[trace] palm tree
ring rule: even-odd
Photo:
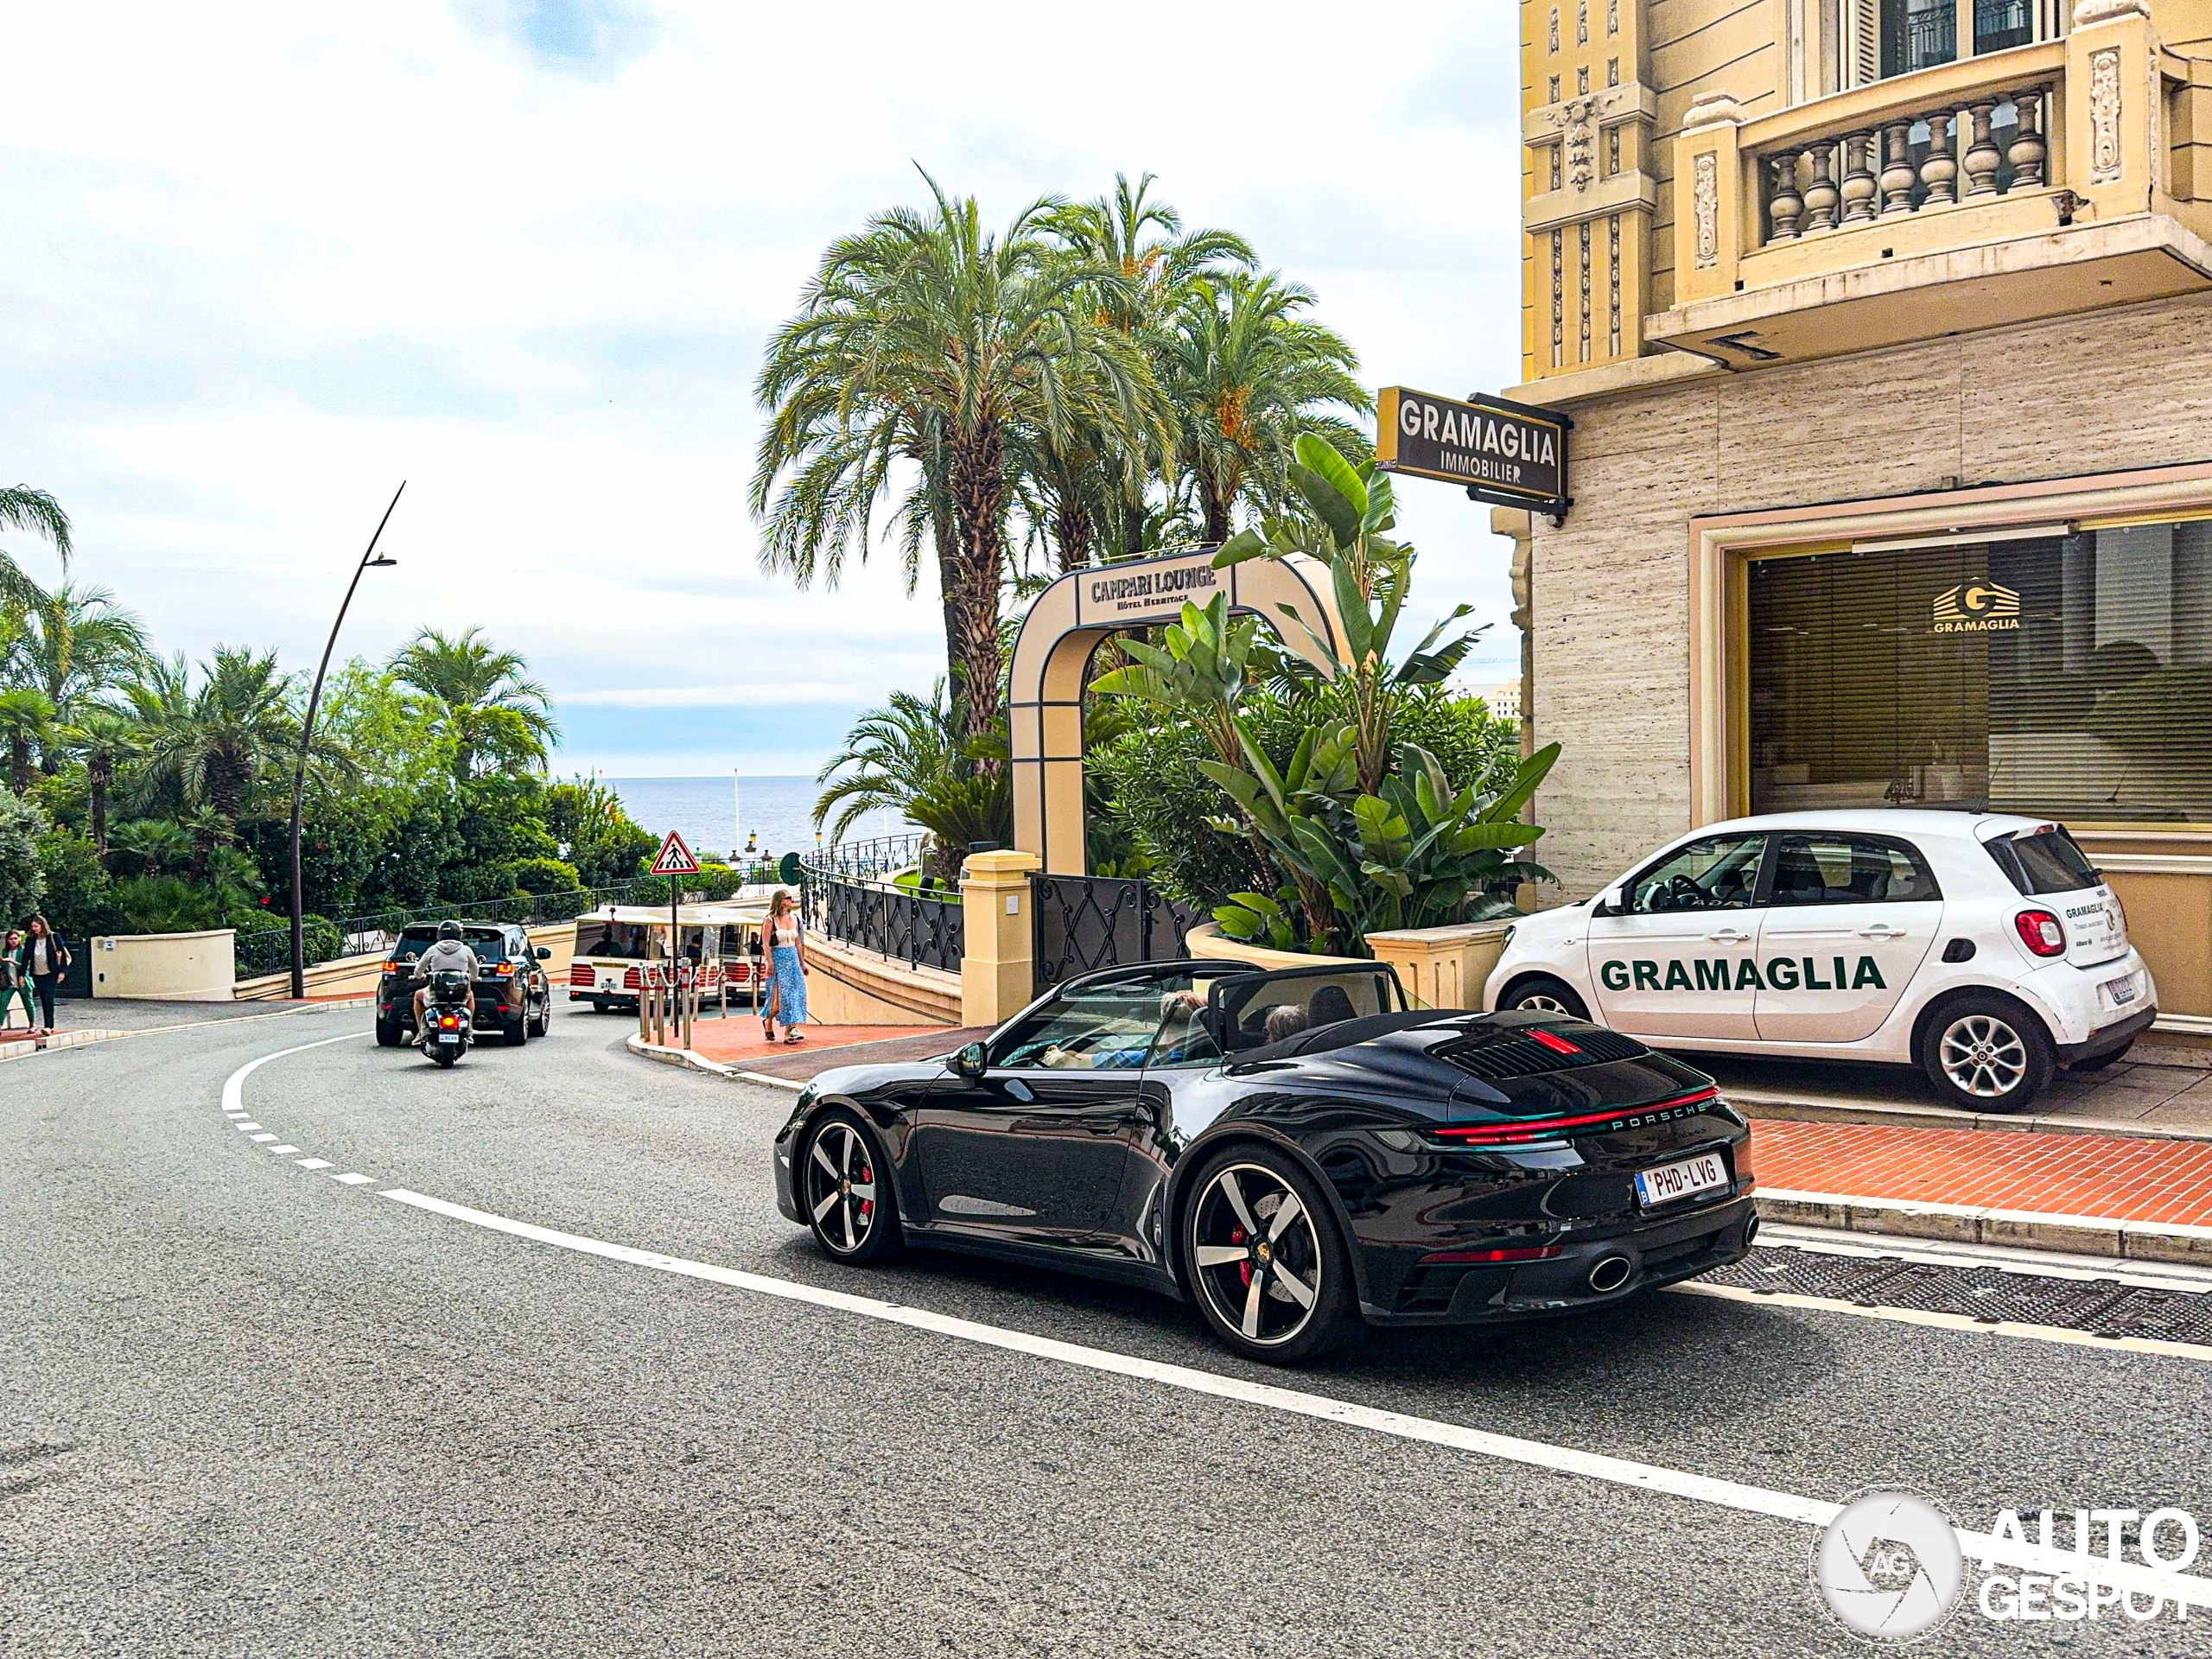
[[[1191,288],[1181,297],[1164,345],[1162,378],[1170,396],[1185,413],[1179,484],[1192,496],[1205,542],[1227,541],[1240,505],[1274,513],[1298,506],[1286,481],[1299,432],[1313,432],[1355,460],[1368,448],[1364,429],[1332,410],[1371,411],[1374,400],[1357,379],[1357,359],[1351,346],[1332,330],[1300,315],[1314,302],[1311,290],[1275,276],[1235,273],[1220,283]]]
[[[255,786],[268,774],[281,772],[298,749],[300,737],[290,677],[278,671],[276,655],[219,645],[201,672],[201,683],[181,709],[166,696],[153,702],[162,718],[146,735],[149,776],[174,784],[188,808],[209,806],[232,824],[239,821]]]
[[[423,696],[453,747],[454,779],[464,783],[474,779],[480,757],[505,767],[546,768],[550,747],[560,736],[545,687],[525,677],[527,664],[519,654],[496,649],[479,628],[471,628],[454,639],[427,626],[391,658],[387,669],[396,680]]]
[[[66,573],[73,550],[69,520],[53,496],[24,485],[10,488],[0,487],[0,528],[23,531],[43,538],[53,547]],[[0,607],[26,607],[43,597],[43,593],[5,550],[0,550]]]
[[[105,588],[79,588],[66,582],[23,607],[24,639],[17,654],[15,677],[45,692],[62,722],[73,719],[79,699],[117,687],[136,671],[146,656],[145,637],[137,618],[118,605],[111,592]],[[52,770],[53,756],[46,756],[48,769]]]
[[[131,819],[115,826],[111,843],[116,853],[139,861],[143,875],[151,878],[187,861],[195,852],[192,836],[172,820],[149,817]]]
[[[904,463],[915,479],[893,510],[912,580],[925,538],[938,564],[953,724],[964,736],[988,730],[999,709],[998,613],[1015,484],[1010,464],[1021,431],[1072,444],[1084,421],[1134,429],[1141,424],[1147,373],[1141,351],[1099,318],[1099,296],[1119,296],[1125,280],[1068,257],[1049,224],[1062,204],[1048,197],[1026,207],[999,235],[984,232],[974,198],[950,198],[930,179],[934,211],[890,210],[828,249],[798,313],[771,340],[755,391],[769,414],[759,447],[749,500],[766,531],[759,557],[765,570],[834,585],[849,546],[866,558],[874,513]]]
[[[1112,272],[1116,284],[1096,296],[1100,322],[1117,329],[1142,352],[1154,376],[1147,429],[1134,435],[1077,428],[1071,444],[1040,442],[1020,472],[1025,483],[1024,510],[1033,533],[1052,542],[1062,572],[1092,563],[1094,548],[1103,543],[1110,556],[1134,556],[1147,550],[1160,517],[1150,499],[1150,482],[1168,476],[1185,412],[1160,391],[1162,348],[1170,321],[1185,298],[1257,263],[1245,239],[1223,229],[1184,230],[1181,216],[1172,206],[1148,199],[1154,176],[1147,173],[1133,186],[1126,174],[1116,174],[1114,194],[1056,211],[1050,227],[1072,257],[1088,268]]]
[[[866,712],[848,734],[844,753],[821,768],[816,781],[827,785],[816,802],[813,817],[817,829],[827,822],[830,844],[840,842],[850,827],[871,811],[891,808],[907,817],[912,804],[954,772],[961,748],[952,722],[945,679],[938,678],[926,700],[904,691],[893,691],[887,707]]]
[[[54,707],[43,692],[27,685],[0,691],[0,739],[8,747],[10,788],[19,798],[29,790],[35,771],[32,760],[33,745],[43,746],[52,728]]]
[[[96,850],[104,857],[109,849],[108,809],[117,772],[142,752],[144,739],[138,722],[124,712],[105,704],[95,703],[79,707],[75,720],[60,733],[60,745],[86,766],[90,822]]]

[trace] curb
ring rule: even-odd
[[[1750,1116],[1786,1121],[1998,1132],[2027,1132],[2185,1141],[2212,1141],[2212,1128],[2146,1124],[2134,1120],[2113,1120],[2064,1116],[2010,1116],[1967,1112],[1945,1107],[1806,1101],[1724,1087],[1722,1097]]]
[[[1929,1239],[2192,1266],[2212,1266],[2212,1227],[2139,1221],[1776,1189],[1761,1189],[1754,1200],[1762,1220],[1855,1233]]]
[[[728,1080],[753,1083],[796,1093],[804,1090],[806,1085],[799,1081],[743,1071],[712,1059],[695,1050],[677,1049],[650,1043],[634,1033],[625,1039],[625,1046],[631,1052],[657,1063],[683,1066]]]
[[[63,1052],[111,1042],[224,1026],[237,1026],[269,1019],[374,1007],[376,999],[372,996],[308,1003],[229,1018],[191,1020],[168,1025],[124,1029],[77,1027],[54,1033],[41,1048],[19,1038],[0,1046],[0,1063],[23,1058],[29,1054]]]

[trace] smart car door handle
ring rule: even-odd
[[[1885,924],[1877,923],[1871,926],[1859,931],[1859,937],[1878,939],[1891,939],[1907,937],[1906,931],[1891,927]]]
[[[1708,938],[1714,942],[1727,944],[1747,943],[1752,938],[1750,934],[1732,929],[1722,929],[1708,935]]]

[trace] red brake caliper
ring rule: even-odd
[[[1252,1281],[1253,1271],[1251,1262],[1248,1260],[1239,1263],[1240,1285],[1249,1289]],[[1233,1228],[1230,1241],[1231,1244],[1243,1245],[1248,1242],[1248,1234],[1241,1224]]]
[[[864,1221],[872,1217],[874,1204],[873,1199],[861,1199],[859,1212]],[[864,1184],[872,1184],[874,1179],[871,1167],[863,1163],[860,1173],[860,1180]]]

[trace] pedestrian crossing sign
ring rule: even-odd
[[[650,874],[661,876],[689,875],[698,874],[702,867],[678,831],[671,830],[666,836],[651,868]]]

